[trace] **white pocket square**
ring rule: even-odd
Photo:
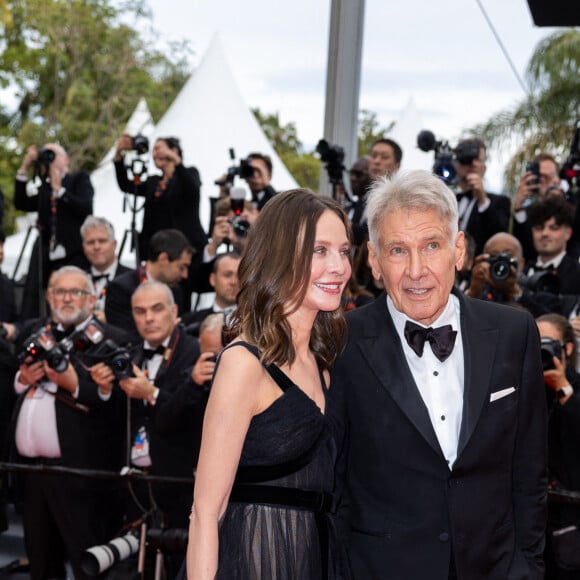
[[[515,392],[517,388],[513,387],[509,387],[495,392],[490,394],[490,402],[493,402],[497,400],[507,396]]]

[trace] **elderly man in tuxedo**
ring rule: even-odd
[[[329,410],[345,434],[343,459],[338,478],[345,490],[341,511],[348,540],[354,579],[409,580],[530,580],[543,578],[542,555],[546,508],[545,448],[546,414],[539,339],[533,318],[528,313],[493,303],[470,299],[453,291],[455,271],[462,263],[465,250],[464,234],[458,230],[457,203],[454,194],[437,178],[427,172],[415,171],[377,182],[370,193],[367,208],[370,238],[369,253],[374,278],[382,278],[386,291],[371,304],[348,313],[348,342],[333,371]]]

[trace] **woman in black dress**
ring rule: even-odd
[[[300,189],[278,194],[267,203],[250,231],[247,248],[239,267],[240,289],[237,308],[232,317],[231,330],[236,339],[225,348],[218,362],[206,413],[192,509],[187,559],[188,579],[310,579],[346,577],[346,569],[336,542],[331,511],[336,447],[325,413],[329,371],[338,352],[344,326],[340,299],[351,274],[348,218],[333,200]]]

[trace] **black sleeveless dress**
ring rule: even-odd
[[[315,403],[276,366],[265,367],[284,393],[265,410],[252,418],[242,452],[240,464],[228,507],[219,524],[219,563],[217,579],[224,580],[308,580],[348,578],[345,551],[337,545],[332,506],[332,494],[334,487],[334,472],[337,450],[326,418]],[[258,357],[258,351],[247,343],[239,342],[230,346],[243,346]],[[325,395],[327,390],[322,379]]]

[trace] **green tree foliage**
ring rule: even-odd
[[[526,75],[528,94],[523,100],[510,109],[499,112],[486,122],[473,128],[471,132],[481,136],[489,146],[513,146],[517,143],[517,148],[506,169],[506,181],[510,190],[514,191],[525,162],[541,151],[551,152],[562,160],[567,156],[574,126],[580,115],[580,30],[570,29],[557,32],[545,38],[538,44],[528,64]]]
[[[394,122],[392,122],[386,127],[380,127],[376,113],[362,108],[359,112],[358,127],[358,153],[359,157],[369,154],[373,143],[379,139],[386,137],[389,132],[394,126]]]
[[[141,97],[145,97],[155,120],[164,112],[186,80],[188,48],[186,44],[170,47],[171,60],[156,47],[149,14],[144,0],[130,0],[123,3],[105,0],[6,0],[1,15],[0,66],[0,86],[14,96],[15,105],[1,109],[0,114],[6,121],[0,131],[0,164],[3,176],[10,184],[26,145],[57,141],[63,145],[71,157],[72,166],[92,170],[117,137]],[[5,192],[13,187],[3,182]]]

